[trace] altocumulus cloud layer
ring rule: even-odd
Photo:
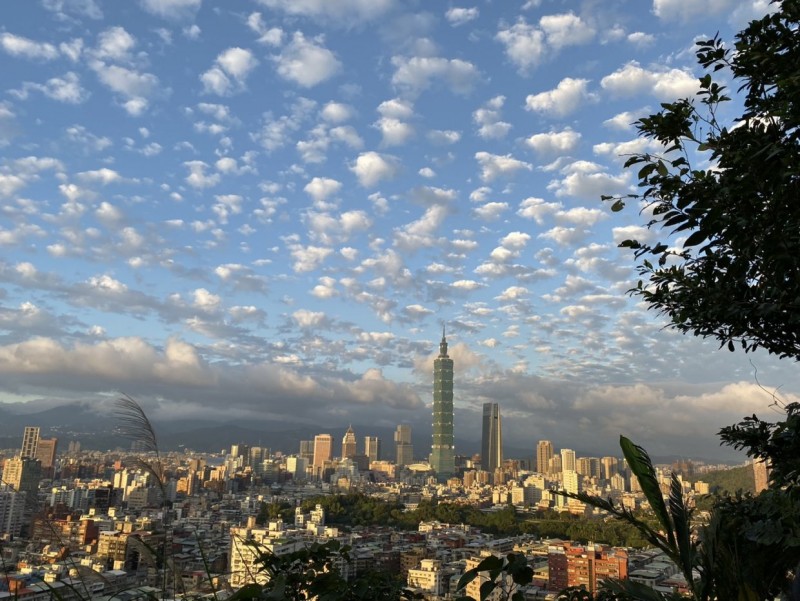
[[[748,413],[768,414],[772,397],[758,386],[780,387],[785,400],[796,400],[800,386],[793,363],[718,351],[715,344],[678,336],[625,292],[636,282],[631,257],[616,248],[620,240],[648,236],[635,212],[612,216],[598,196],[631,191],[635,178],[621,169],[626,154],[659,150],[637,138],[631,123],[661,103],[697,90],[693,40],[719,30],[726,36],[769,8],[764,1],[717,0],[698,13],[696,1],[663,0],[558,6],[537,2],[477,2],[438,7],[387,0],[259,0],[236,5],[206,0],[144,0],[128,3],[18,0],[0,32],[0,62],[4,75],[0,115],[0,401],[46,403],[105,399],[121,390],[143,400],[159,420],[195,416],[335,426],[428,422],[432,360],[444,322],[457,368],[457,426],[467,440],[479,437],[478,408],[484,401],[500,401],[513,446],[532,449],[538,437],[581,449],[612,453],[620,431],[663,453],[719,454],[714,431]]]

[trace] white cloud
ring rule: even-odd
[[[516,65],[522,74],[526,74],[541,63],[544,59],[547,50],[544,32],[521,19],[513,25],[499,31],[496,35],[496,39],[504,45],[506,54],[511,61]]]
[[[478,162],[481,168],[481,179],[486,182],[490,182],[499,177],[509,177],[518,171],[523,170],[531,170],[532,166],[528,163],[514,158],[510,154],[506,155],[496,155],[483,151],[475,153],[475,158]]]
[[[128,113],[134,116],[142,114],[149,104],[148,99],[158,91],[159,85],[159,80],[154,74],[144,73],[118,65],[110,65],[100,61],[94,60],[90,62],[90,66],[103,84],[113,91],[121,95],[126,99],[122,106]]]
[[[404,120],[414,116],[413,107],[410,102],[400,99],[393,99],[383,102],[379,105],[377,110],[381,114],[381,118],[372,125],[382,133],[382,146],[395,146],[405,144],[409,139],[415,135],[415,128]]]
[[[463,25],[478,18],[479,14],[479,9],[476,7],[467,8],[453,7],[446,11],[445,17],[450,24],[455,27]]]
[[[67,72],[64,76],[51,78],[45,84],[41,84],[30,82],[24,82],[22,88],[18,90],[10,90],[11,94],[21,99],[26,99],[30,91],[37,91],[43,94],[50,99],[69,104],[79,104],[85,101],[89,98],[90,94],[86,89],[81,86],[79,76],[73,72]]]
[[[526,109],[551,116],[564,117],[575,111],[585,101],[593,98],[587,90],[588,80],[582,79],[565,78],[561,80],[555,89],[533,95],[527,95],[526,100]]]
[[[315,177],[304,187],[304,191],[317,203],[324,203],[330,196],[338,193],[342,187],[342,183],[331,178]]]
[[[399,159],[394,156],[370,151],[360,154],[354,163],[350,165],[350,170],[355,174],[359,181],[360,185],[367,188],[375,186],[382,181],[392,179],[399,173],[400,167]]]
[[[429,167],[422,167],[418,172],[419,175],[428,179],[433,178],[437,175],[436,174],[434,170]]]
[[[527,297],[530,291],[527,288],[519,286],[510,286],[503,291],[496,299],[500,301],[509,301],[518,300]]]
[[[581,138],[581,134],[569,128],[562,130],[563,131],[536,134],[526,139],[525,144],[538,153],[542,155],[563,155],[572,152],[577,146]]]
[[[329,0],[258,0],[259,3],[272,9],[279,9],[290,15],[305,16],[324,21],[332,20],[350,26],[354,22],[372,20],[384,14],[393,8],[396,4],[395,0],[337,0],[333,3]]]
[[[331,78],[341,71],[342,65],[333,52],[321,45],[323,38],[308,39],[299,31],[293,35],[292,40],[274,60],[278,74],[285,79],[307,88],[315,86]]]
[[[431,130],[427,135],[428,139],[434,144],[441,145],[447,145],[457,143],[461,138],[460,132],[452,130]]]
[[[221,180],[221,175],[218,173],[207,174],[205,170],[209,167],[205,162],[196,160],[183,163],[189,171],[189,175],[184,179],[192,188],[201,189],[212,187],[218,184]]]
[[[61,53],[73,62],[77,62],[82,54],[84,43],[83,39],[79,38],[76,38],[68,42],[61,42],[59,45],[59,49]]]
[[[653,0],[653,13],[663,20],[668,21],[678,21],[687,22],[697,17],[722,14],[730,11],[738,4],[738,0],[709,0],[706,2],[700,3],[689,0]]]
[[[410,58],[397,56],[392,58],[392,62],[396,69],[391,82],[402,90],[415,95],[425,90],[435,81],[444,81],[454,93],[465,94],[471,91],[480,75],[478,70],[472,63],[459,59],[448,59],[440,57],[416,56]]]
[[[520,207],[517,214],[525,218],[536,220],[536,223],[540,225],[544,223],[546,217],[551,217],[557,213],[562,207],[561,203],[547,203],[544,199],[536,197],[530,197],[525,199],[520,203]]]
[[[200,288],[193,291],[193,306],[198,309],[204,312],[211,313],[215,312],[220,308],[221,302],[221,298],[204,288]]]
[[[143,9],[152,14],[163,18],[180,20],[192,18],[196,13],[202,4],[202,0],[140,0]]]
[[[274,27],[268,28],[264,22],[261,13],[255,12],[249,15],[246,22],[249,28],[260,35],[256,42],[270,46],[277,47],[282,46],[285,33],[280,27]]]
[[[5,32],[0,35],[0,47],[7,53],[13,56],[37,60],[53,60],[59,57],[59,52],[57,48],[49,43],[38,42],[25,37]]]
[[[510,123],[502,121],[501,116],[501,110],[505,101],[505,96],[500,95],[491,99],[482,107],[473,112],[473,122],[480,127],[477,132],[480,137],[484,139],[500,139],[505,137],[512,128]]]
[[[302,273],[316,270],[334,250],[324,247],[313,246],[291,245],[290,252],[293,259],[293,268],[297,273]]]
[[[515,232],[511,232],[501,239],[500,243],[503,247],[516,250],[520,250],[526,246],[531,237],[526,233],[517,231]]]
[[[508,203],[504,202],[490,202],[473,209],[474,214],[479,218],[487,221],[499,219],[505,211],[509,209]]]
[[[131,52],[137,43],[136,38],[120,26],[115,26],[102,31],[98,36],[98,42],[96,47],[93,52],[93,56],[97,59],[108,60],[115,62],[130,62],[131,58]]]
[[[341,123],[347,121],[353,117],[354,113],[354,109],[349,105],[331,101],[326,104],[321,111],[321,115],[324,120],[331,123]]]
[[[646,47],[652,45],[656,39],[654,35],[641,32],[634,32],[627,35],[627,40],[636,46],[641,47]]]
[[[121,181],[122,179],[119,173],[109,168],[101,168],[101,169],[82,172],[78,173],[77,176],[81,180],[92,183],[98,183],[104,185]]]
[[[246,79],[253,70],[258,65],[258,61],[250,50],[237,47],[233,47],[225,50],[218,55],[213,66],[199,77],[203,84],[205,93],[212,93],[223,96],[244,90],[246,86]]]
[[[616,71],[604,77],[601,81],[601,87],[613,95],[618,97],[633,96],[649,93],[660,100],[673,100],[680,97],[686,97],[694,95],[699,86],[698,81],[690,72],[674,68],[658,67],[652,70],[644,69],[636,61],[632,61]]]
[[[474,291],[484,286],[475,280],[457,280],[450,285],[454,288],[465,291]]]
[[[627,190],[630,184],[631,174],[628,170],[617,176],[613,176],[605,172],[601,166],[587,161],[575,161],[564,168],[565,177],[561,180],[557,180],[548,185],[548,189],[554,190],[557,196],[572,196],[592,199],[597,198],[604,194],[610,194],[621,193]]]
[[[634,123],[650,111],[649,107],[646,107],[637,111],[626,111],[619,113],[603,122],[604,126],[621,131],[630,131],[634,129]]]
[[[588,43],[594,36],[595,32],[593,28],[574,13],[568,13],[549,15],[543,16],[540,20],[540,26],[546,35],[548,44],[555,49],[559,49],[563,47]]]

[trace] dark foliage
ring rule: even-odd
[[[800,143],[800,4],[790,0],[775,2],[779,11],[753,22],[737,35],[734,49],[727,48],[718,37],[698,42],[698,60],[708,73],[701,78],[697,101],[685,99],[662,105],[662,111],[637,122],[640,135],[664,145],[663,154],[636,154],[627,160],[626,167],[636,167],[643,193],[610,198],[613,210],[621,210],[630,198],[642,203],[651,217],[647,227],[659,231],[661,239],[651,244],[629,239],[621,245],[634,249],[643,279],[632,292],[669,318],[674,328],[703,337],[712,337],[733,350],[738,344],[747,351],[761,347],[782,357],[800,358]],[[712,72],[729,70],[743,96],[743,113],[729,126],[718,121],[720,106],[731,101],[724,87],[712,79]],[[702,170],[691,165],[704,159],[715,166]]]

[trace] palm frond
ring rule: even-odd
[[[669,503],[669,510],[674,528],[677,547],[681,561],[680,566],[682,572],[688,583],[692,581],[692,571],[695,566],[696,560],[695,547],[691,540],[690,524],[691,514],[684,501],[682,483],[673,471],[671,481]]]
[[[142,408],[137,401],[127,395],[123,394],[116,402],[115,415],[121,425],[121,432],[123,436],[138,443],[140,447],[146,451],[158,454],[159,450],[155,431],[150,421]]]

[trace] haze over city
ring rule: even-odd
[[[589,2],[475,2],[462,5],[385,0],[267,0],[218,3],[184,0],[100,3],[90,0],[6,2],[0,39],[0,153],[0,403],[24,413],[80,400],[104,411],[122,391],[137,399],[156,423],[198,417],[262,427],[317,426],[338,438],[350,422],[366,436],[369,426],[431,428],[432,374],[443,324],[454,364],[455,440],[480,440],[482,403],[500,404],[505,444],[534,451],[537,439],[608,455],[622,432],[654,453],[741,459],[719,446],[715,431],[752,413],[769,416],[772,389],[787,401],[800,400],[796,363],[757,353],[747,355],[665,329],[665,321],[625,294],[637,280],[632,254],[616,247],[623,239],[649,236],[636,210],[612,214],[599,195],[634,192],[636,174],[621,168],[626,154],[656,150],[635,135],[634,120],[698,88],[693,42],[718,31],[725,39],[769,7],[765,0],[701,3],[676,0]]]

